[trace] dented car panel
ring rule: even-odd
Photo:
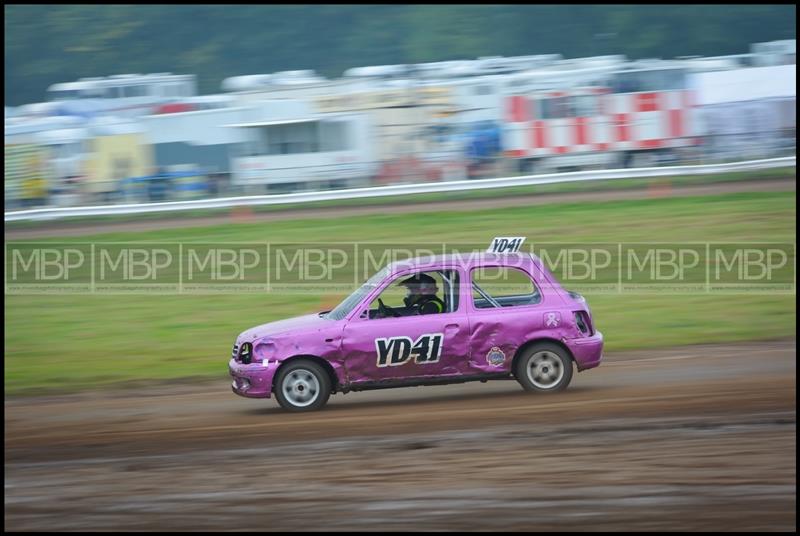
[[[348,375],[354,388],[364,383],[436,376],[459,376],[469,372],[464,357],[468,352],[469,327],[464,308],[460,302],[457,311],[439,314],[393,318],[368,318],[367,309],[372,301],[394,281],[408,277],[419,271],[435,269],[459,269],[451,265],[444,263],[436,265],[417,264],[413,269],[395,270],[354,310],[351,320],[344,329],[342,352],[347,364]]]
[[[237,338],[234,348],[239,349],[246,343],[252,344],[252,358],[250,363],[241,363],[236,355],[232,357],[229,363],[229,372],[234,380],[232,387],[234,392],[243,396],[255,398],[270,398],[273,379],[280,365],[293,358],[310,356],[319,357],[328,363],[341,383],[347,383],[340,352],[343,323],[330,321],[322,317],[318,313],[260,325],[245,331]],[[247,380],[248,384],[243,384],[241,380]]]
[[[603,336],[595,327],[589,306],[581,296],[564,290],[538,258],[530,254],[485,254],[464,256],[449,255],[408,260],[392,264],[375,276],[382,278],[352,294],[360,299],[339,317],[340,309],[261,325],[243,332],[237,339],[228,370],[233,379],[232,390],[243,397],[268,398],[272,396],[275,378],[282,366],[295,359],[305,358],[320,363],[331,377],[333,393],[370,388],[466,381],[490,378],[511,377],[514,372],[514,358],[528,345],[537,341],[551,341],[568,349],[579,371],[598,366],[602,359]],[[451,290],[454,307],[442,313],[396,317],[376,317],[369,307],[388,286],[414,274],[437,271],[458,277]],[[530,280],[535,291],[520,300],[501,298],[502,303],[473,285],[475,270],[512,268]]]
[[[545,325],[548,312],[560,315],[559,311],[563,308],[563,300],[557,293],[544,290],[552,288],[552,283],[539,266],[531,265],[518,268],[530,277],[536,286],[540,297],[537,303],[500,308],[483,309],[475,307],[473,300],[468,300],[471,329],[470,336],[470,364],[473,369],[486,372],[502,370],[510,373],[514,357],[519,349],[526,343],[533,340],[553,337],[553,329]],[[485,263],[481,266],[487,268],[504,267],[502,263]]]

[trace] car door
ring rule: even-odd
[[[379,382],[389,383],[429,377],[460,376],[468,370],[468,349],[469,327],[460,294],[459,281],[464,277],[457,268],[439,270],[446,276],[441,281],[450,287],[445,312],[434,314],[376,318],[374,305],[378,297],[385,296],[387,290],[419,272],[407,271],[390,276],[382,286],[362,303],[344,329],[342,345],[349,381],[354,384]]]
[[[508,267],[497,265],[476,267],[469,271],[471,294],[467,299],[470,328],[470,369],[474,373],[510,372],[515,353],[521,345],[534,335],[543,331],[545,320],[544,312],[556,305],[541,291],[541,287],[527,271],[519,267]]]

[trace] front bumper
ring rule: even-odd
[[[234,359],[229,360],[229,374],[233,379],[231,387],[233,392],[241,396],[249,398],[270,398],[274,375],[277,369],[277,362],[256,362],[246,365],[238,362]]]
[[[602,362],[602,352],[604,339],[602,333],[598,331],[590,337],[575,339],[569,339],[564,341],[572,353],[579,371],[596,367]]]

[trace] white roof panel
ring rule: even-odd
[[[222,126],[229,127],[256,127],[278,125],[312,122],[319,121],[321,118],[306,118],[304,119],[285,120],[265,121],[251,122],[243,123],[227,124]]]
[[[692,87],[697,93],[697,104],[702,106],[717,104],[774,98],[789,98],[796,97],[796,64],[775,66],[746,68],[722,71],[698,73],[692,74]]]

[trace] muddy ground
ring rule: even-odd
[[[163,384],[143,389],[52,397],[5,399],[5,530],[681,530],[784,531],[796,528],[796,345],[795,340],[688,347],[607,355],[601,367],[575,375],[567,392],[547,396],[525,393],[513,380],[334,395],[324,411],[307,414],[284,414],[273,400],[249,400],[232,395],[226,375],[206,384]]]

